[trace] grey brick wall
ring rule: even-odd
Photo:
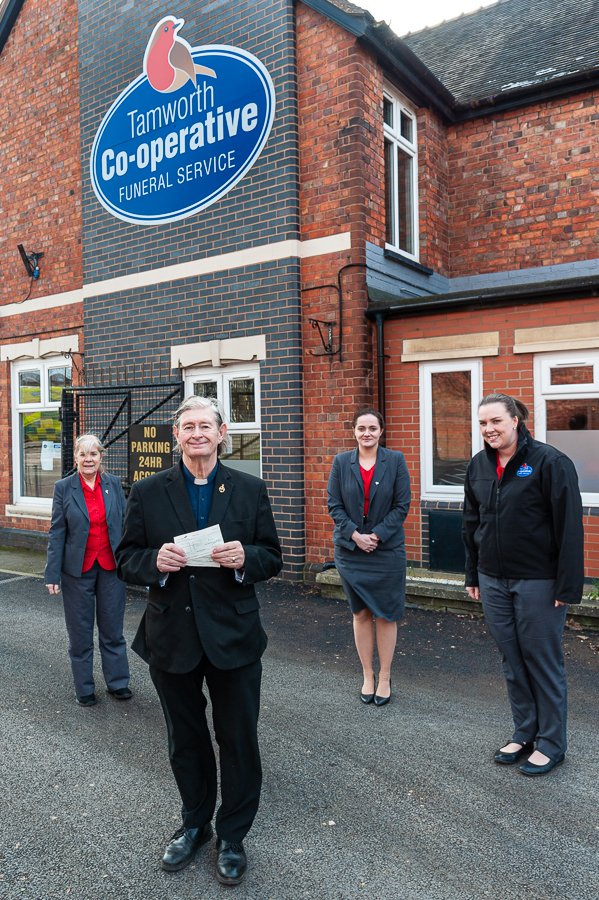
[[[83,256],[86,284],[299,236],[298,157],[293,8],[291,0],[252,0],[248,2],[178,2],[175,9],[158,2],[143,3],[85,0],[79,3],[83,196]],[[143,52],[155,23],[171,12],[186,20],[180,35],[192,45],[225,44],[241,47],[258,57],[270,72],[276,91],[276,114],[268,142],[250,171],[226,196],[195,216],[165,225],[145,227],[120,221],[101,207],[93,192],[89,174],[90,149],[101,119],[121,91],[142,72]],[[300,577],[304,559],[301,356],[299,289],[299,262],[296,258],[86,299],[84,313],[86,364],[101,365],[136,364],[151,358],[156,378],[170,378],[170,345],[264,333],[267,337],[267,358],[261,365],[263,449],[263,468],[284,548],[287,576]]]

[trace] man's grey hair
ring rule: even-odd
[[[213,397],[203,397],[195,395],[191,395],[184,400],[177,409],[173,418],[173,423],[176,428],[179,428],[181,419],[184,413],[190,410],[198,409],[203,410],[210,410],[214,416],[216,424],[219,429],[225,422],[225,417],[223,408],[217,399]],[[230,453],[232,449],[232,443],[230,435],[227,433],[224,438],[218,446],[218,456]]]

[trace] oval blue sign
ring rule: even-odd
[[[227,45],[215,45],[193,48],[177,35],[184,21],[168,15],[157,24],[146,48],[142,73],[115,100],[101,123],[92,146],[90,164],[92,185],[99,202],[114,216],[131,223],[148,225],[171,222],[193,215],[220,199],[243,178],[259,156],[268,138],[274,117],[275,95],[270,75],[261,62],[247,51]]]

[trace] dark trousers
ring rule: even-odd
[[[150,674],[161,702],[167,726],[170,763],[182,801],[182,819],[185,827],[200,827],[211,820],[216,806],[217,788],[216,761],[210,732],[206,718],[207,700],[202,690],[205,679],[210,696],[215,737],[219,748],[221,804],[216,817],[216,833],[224,841],[241,842],[252,825],[258,808],[262,781],[262,773],[257,734],[262,666],[260,660],[247,666],[231,670],[217,670],[205,657],[191,673],[173,674],[150,666]]]
[[[96,562],[89,571],[77,578],[61,572],[61,586],[63,597],[65,622],[69,639],[69,655],[76,693],[79,698],[95,692],[93,669],[94,637],[94,625],[97,620],[100,653],[103,674],[108,689],[115,690],[128,686],[130,676],[127,655],[127,649],[123,631],[126,590],[124,583],[117,578],[116,571],[105,571]]]
[[[535,740],[537,749],[548,756],[553,757],[566,752],[567,689],[562,640],[568,606],[554,607],[555,585],[554,580],[537,580],[533,579],[509,580],[492,578],[479,572],[479,584],[486,622],[501,654],[514,723],[513,741],[520,743]]]

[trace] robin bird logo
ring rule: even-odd
[[[174,92],[190,80],[195,87],[198,73],[213,78],[218,77],[213,69],[196,64],[193,59],[191,47],[185,40],[178,36],[178,32],[184,24],[184,20],[167,15],[157,23],[151,35],[144,54],[143,70],[151,86],[157,91],[167,93]]]

